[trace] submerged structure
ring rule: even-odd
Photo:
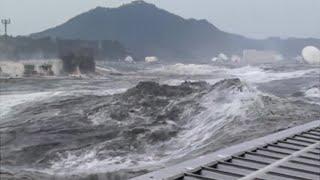
[[[65,50],[61,52],[60,58],[62,59],[63,63],[63,68],[64,72],[72,74],[78,75],[82,73],[88,73],[95,72],[95,61],[94,56],[93,49],[87,48],[71,48]]]
[[[35,76],[56,76],[61,74],[63,70],[63,65],[61,60],[59,59],[50,59],[48,60],[33,60],[13,61],[0,61],[0,77],[16,77]]]

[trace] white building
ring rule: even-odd
[[[127,56],[124,60],[125,62],[130,63],[135,63],[134,59],[130,56]]]
[[[148,63],[153,63],[159,61],[159,59],[155,56],[148,56],[150,57],[145,57],[145,62]]]

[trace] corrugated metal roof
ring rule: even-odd
[[[185,180],[234,180],[238,179],[243,180],[256,179],[275,180],[320,180],[320,121],[314,121],[314,122],[301,126],[290,129],[249,142],[238,145],[230,149],[225,149],[226,154],[222,155],[224,150],[193,160],[184,163],[142,176],[134,179],[154,179]],[[194,163],[197,166],[188,167]],[[215,158],[210,161],[210,157]],[[239,147],[238,152],[235,148]]]

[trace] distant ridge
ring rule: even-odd
[[[108,8],[98,7],[75,17],[63,24],[53,28],[37,33],[30,35],[35,38],[50,36],[69,39],[98,40],[115,40],[119,41],[135,54],[142,57],[144,56],[153,55],[165,58],[210,58],[221,52],[229,54],[241,54],[243,49],[248,49],[252,48],[259,49],[276,50],[285,55],[292,57],[298,55],[303,47],[307,45],[311,45],[320,46],[320,40],[311,38],[307,39],[295,39],[293,38],[284,40],[276,38],[271,38],[264,40],[256,40],[247,38],[242,36],[224,32],[219,29],[205,20],[186,19],[161,9],[152,4],[147,3],[139,0],[116,8]]]

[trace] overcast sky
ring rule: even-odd
[[[255,38],[263,38],[272,36],[289,37],[311,37],[320,38],[320,0],[145,0],[155,4],[159,7],[186,18],[206,19],[222,30]],[[130,0],[0,0],[0,18],[11,18],[12,23],[9,27],[9,33],[16,35],[26,35],[32,33],[41,31],[60,24],[82,12],[89,10],[97,6],[112,7],[116,7],[120,5],[132,1]],[[1,25],[0,33],[4,33]]]

